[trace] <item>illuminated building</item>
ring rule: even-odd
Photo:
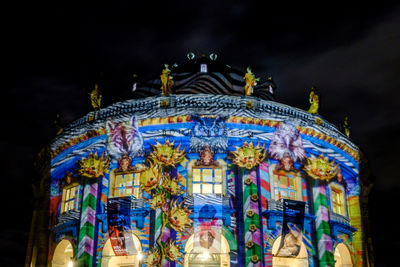
[[[360,175],[361,153],[348,137],[318,114],[318,95],[310,96],[312,109],[308,112],[276,102],[274,98],[275,85],[271,78],[257,79],[248,67],[245,73],[219,63],[214,55],[210,58],[191,58],[180,66],[165,67],[159,78],[137,86],[133,99],[100,108],[100,101],[93,103],[96,110],[71,123],[53,140],[48,149],[49,158],[43,163],[49,167],[49,230],[47,260],[50,266],[67,266],[72,263],[81,266],[156,266],[162,262],[164,266],[362,266],[368,262],[363,241],[362,214],[360,208]],[[29,257],[34,267],[38,256]]]

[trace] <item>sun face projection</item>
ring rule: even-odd
[[[94,153],[90,153],[87,158],[81,159],[78,163],[78,174],[85,177],[92,178],[98,178],[104,175],[109,165],[109,158],[104,153],[99,157],[97,153],[98,152]]]
[[[315,179],[324,181],[328,181],[337,176],[339,172],[339,168],[337,164],[336,166],[334,161],[331,161],[330,163],[329,159],[321,154],[318,158],[312,155],[311,158],[307,158],[307,162],[304,166],[304,171],[310,176]]]
[[[185,156],[185,152],[182,150],[180,150],[180,145],[178,145],[175,149],[174,146],[174,140],[171,144],[167,139],[163,145],[159,143],[156,140],[156,145],[152,145],[153,150],[150,154],[148,158],[154,162],[156,164],[162,166],[175,166],[175,165],[183,160]]]
[[[256,147],[252,142],[249,143],[245,142],[241,148],[235,146],[236,150],[232,152],[233,156],[233,163],[239,166],[247,169],[251,169],[257,166],[266,158],[266,154],[265,145],[261,147],[259,143],[258,143]]]

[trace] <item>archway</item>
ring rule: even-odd
[[[133,233],[132,235],[131,233],[134,244],[137,253],[127,256],[116,256],[112,247],[111,243],[112,242],[108,239],[103,248],[102,256],[101,267],[138,267],[140,266],[140,262],[142,259],[142,250],[140,241]]]
[[[215,267],[230,267],[230,258],[229,254],[230,250],[228,242],[222,234],[217,237],[218,241],[214,242],[212,246],[208,248],[201,247],[201,250],[194,250],[194,233],[187,241],[185,247],[185,267],[198,267],[202,266]]]
[[[308,256],[306,248],[303,242],[302,241],[298,253],[296,257],[290,256],[273,256],[272,266],[277,267],[308,267]],[[278,251],[281,241],[281,236],[279,236],[275,241],[273,244],[272,249],[272,254],[275,255],[279,252]]]
[[[54,252],[53,257],[51,264],[52,267],[69,267],[72,265],[73,251],[73,246],[71,242],[68,240],[64,239],[58,243]]]
[[[351,267],[353,266],[350,252],[346,245],[342,243],[340,243],[336,246],[334,254],[335,263],[335,267]]]

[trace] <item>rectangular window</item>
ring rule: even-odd
[[[333,212],[341,215],[346,216],[346,212],[345,207],[343,190],[335,186],[331,186],[331,198],[332,208]]]
[[[140,173],[138,172],[131,172],[133,173],[115,174],[114,172],[114,180],[112,192],[113,197],[118,197],[133,196],[138,199],[141,198],[140,183]]]
[[[214,194],[219,195],[223,194],[222,179],[222,169],[218,168],[215,169],[211,168],[193,168],[193,181],[192,179],[193,187],[193,194]]]
[[[70,186],[63,189],[63,194],[62,213],[66,212],[70,210],[75,210],[78,208],[78,204],[79,190],[80,186],[78,185],[74,185],[76,186]]]
[[[281,171],[275,171],[273,172],[274,180],[274,196],[275,200],[278,200],[282,198],[285,199],[291,199],[296,200],[297,198],[297,190],[296,175],[292,174],[293,173],[288,173]]]

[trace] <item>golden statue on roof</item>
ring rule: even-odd
[[[100,109],[101,107],[101,105],[102,95],[101,95],[97,84],[95,84],[95,88],[89,93],[90,98],[92,107],[96,110]]]
[[[311,91],[309,97],[310,107],[308,111],[309,113],[314,114],[318,114],[319,106],[319,96],[316,92],[316,88],[313,86],[312,85]]]
[[[167,67],[170,67],[166,64],[164,64],[164,68],[165,67],[162,71],[162,73],[160,76],[162,85],[161,90],[162,88],[162,93],[164,96],[168,96],[171,94],[173,82],[173,77],[169,74],[171,74],[171,70]]]
[[[256,78],[252,72],[249,66],[247,69],[247,71],[243,79],[244,79],[246,84],[245,85],[244,90],[245,96],[250,96],[253,92],[253,88],[256,84],[257,86],[257,81],[259,81],[259,78]]]

